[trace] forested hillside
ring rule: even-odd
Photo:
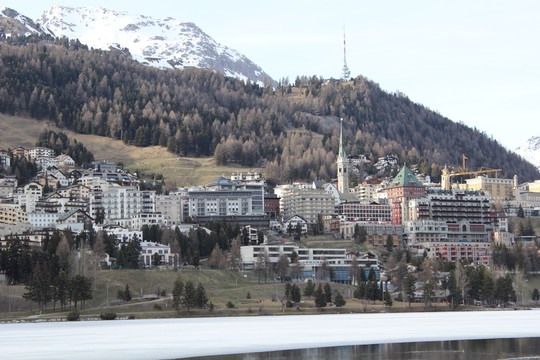
[[[80,132],[107,136],[140,146],[161,145],[182,156],[214,156],[219,164],[267,165],[267,177],[277,181],[334,177],[339,130],[339,117],[343,117],[348,154],[366,154],[372,158],[395,153],[401,161],[434,163],[440,165],[459,165],[462,153],[468,156],[470,169],[481,167],[502,168],[508,177],[517,173],[524,182],[539,176],[536,168],[485,135],[461,124],[455,123],[428,109],[411,101],[405,95],[385,93],[377,84],[362,77],[347,82],[309,77],[298,77],[294,84],[283,83],[276,89],[243,82],[212,71],[199,69],[161,70],[141,65],[119,51],[107,52],[89,49],[78,42],[33,36],[4,38],[0,42],[0,112],[27,115],[39,119],[50,119],[60,126]]]

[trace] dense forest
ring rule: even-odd
[[[163,70],[145,66],[131,60],[127,51],[105,51],[89,49],[80,42],[41,36],[14,37],[0,39],[0,112],[30,116],[37,119],[50,119],[58,125],[78,132],[106,136],[139,146],[160,145],[181,156],[214,156],[219,164],[236,163],[248,166],[265,166],[269,180],[288,181],[296,179],[329,179],[335,176],[335,164],[339,133],[339,118],[343,118],[348,154],[365,154],[372,158],[393,154],[403,162],[459,166],[462,153],[469,157],[469,169],[484,167],[504,169],[505,177],[517,174],[523,182],[540,177],[535,167],[502,147],[497,141],[474,129],[451,121],[421,105],[414,103],[401,93],[386,93],[375,83],[360,76],[349,81],[327,80],[317,77],[298,77],[291,85],[287,80],[281,81],[276,89],[242,81],[205,69]]]

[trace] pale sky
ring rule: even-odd
[[[64,0],[0,0],[0,7],[10,7],[35,20],[47,9],[54,5],[99,7],[160,18],[172,17],[185,22],[193,22],[217,41],[244,54],[276,80],[286,77],[292,82],[300,75],[340,78],[343,62],[343,32],[345,28],[347,40],[347,62],[352,76],[362,75],[377,83],[387,92],[401,91],[411,99],[453,120],[474,127],[493,137],[509,149],[514,149],[531,137],[540,135],[540,44],[540,2],[532,0],[498,1],[389,0],[385,1],[362,0],[340,1],[277,0],[261,2],[250,0],[209,1],[202,0],[178,1],[162,0],[142,1]]]

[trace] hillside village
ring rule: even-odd
[[[337,180],[332,182],[298,182],[278,185],[270,192],[262,174],[237,172],[228,177],[222,176],[209,184],[168,191],[149,189],[136,173],[130,173],[120,165],[99,161],[90,162],[86,168],[78,166],[72,158],[45,147],[7,149],[0,151],[0,164],[5,174],[0,179],[0,241],[2,273],[11,284],[30,282],[33,269],[19,270],[23,252],[49,251],[55,240],[52,253],[70,253],[103,269],[134,268],[215,268],[257,273],[267,281],[328,281],[359,286],[368,279],[378,283],[382,300],[382,288],[402,299],[406,274],[423,271],[415,277],[414,290],[407,300],[421,300],[425,285],[431,281],[439,288],[439,299],[446,299],[440,285],[448,281],[448,273],[441,268],[439,277],[426,276],[425,272],[438,272],[436,263],[491,267],[495,265],[526,272],[540,270],[536,236],[531,220],[540,216],[540,180],[520,185],[518,178],[508,179],[484,176],[491,171],[479,171],[477,176],[459,184],[450,182],[456,174],[444,169],[441,184],[431,182],[430,176],[414,173],[406,164],[399,167],[394,157],[383,157],[374,165],[377,170],[388,167],[399,170],[394,177],[379,179],[371,176],[353,188],[349,186],[350,175],[370,161],[367,157],[350,157],[346,155],[341,132],[337,166]],[[38,171],[27,183],[19,183],[16,174],[9,175],[12,163],[23,158]],[[305,246],[302,239],[316,235],[325,238],[324,244]],[[509,216],[524,219],[510,226]],[[353,246],[331,246],[348,240]],[[407,256],[395,262],[404,250]]]

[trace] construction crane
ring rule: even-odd
[[[451,177],[463,175],[469,175],[476,174],[489,173],[502,171],[502,169],[493,169],[481,167],[480,170],[476,171],[472,171],[453,173],[448,173],[448,169],[445,165],[445,167],[442,171],[441,180],[441,185],[442,189],[446,190],[450,190],[451,188],[451,182],[450,184]]]

